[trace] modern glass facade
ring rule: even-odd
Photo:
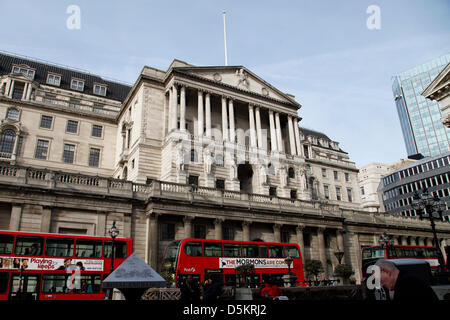
[[[450,61],[450,53],[449,53],[403,72],[398,75],[393,77],[393,83],[392,87],[396,106],[400,121],[408,156],[410,156],[420,153],[426,157],[434,156],[445,153],[450,150],[449,142],[450,134],[450,129],[445,127],[441,121],[442,115],[438,103],[424,98],[421,94],[431,82]]]

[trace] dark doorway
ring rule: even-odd
[[[239,164],[238,169],[238,178],[240,182],[240,191],[243,192],[248,193],[252,193],[252,181],[253,173],[252,166],[248,163],[244,163],[246,164]]]

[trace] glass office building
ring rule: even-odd
[[[408,156],[413,156],[420,153],[425,157],[430,157],[442,154],[450,150],[449,142],[450,134],[450,129],[445,127],[441,121],[442,115],[438,103],[424,98],[421,94],[438,74],[450,61],[450,53],[402,72],[398,75],[393,77],[393,83],[392,87],[396,106],[404,138]]]

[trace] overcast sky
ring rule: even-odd
[[[284,1],[244,0],[136,1],[16,1],[0,1],[0,19],[3,25],[0,49],[11,52],[86,70],[92,73],[132,83],[136,80],[144,65],[166,70],[172,60],[176,58],[195,65],[224,65],[224,51],[222,10],[227,12],[228,65],[243,65],[280,90],[294,95],[302,107],[298,114],[303,118],[300,125],[326,134],[346,151],[358,167],[371,162],[391,163],[407,156],[391,89],[391,77],[404,70],[431,59],[450,52],[450,0],[424,0]],[[80,8],[79,30],[72,12],[67,13],[67,8],[74,4]],[[366,12],[371,4],[380,8],[380,20],[373,20],[374,11]],[[379,22],[379,29],[368,29],[367,19],[373,23]]]

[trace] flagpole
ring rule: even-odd
[[[226,28],[226,13],[227,12],[223,11],[223,17],[224,33],[224,42],[225,58],[225,66],[228,66],[228,62],[227,49],[227,45]]]

